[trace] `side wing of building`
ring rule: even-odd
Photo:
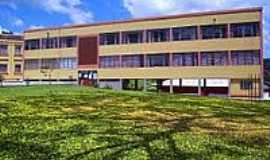
[[[12,80],[22,80],[23,78],[23,40],[22,36],[8,35],[0,35],[0,73],[4,75],[4,79],[9,81]]]

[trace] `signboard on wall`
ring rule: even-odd
[[[180,86],[180,80],[176,79],[177,80],[173,80],[173,86]],[[170,86],[170,80],[165,80],[164,82],[163,80],[162,86]]]
[[[199,85],[199,79],[182,79],[182,86],[185,87],[198,87]],[[203,78],[202,80],[201,78],[201,86],[203,86],[204,82]]]
[[[227,79],[202,79],[200,80],[201,82],[201,87],[229,87],[229,80]],[[181,81],[179,80],[173,80],[173,86],[191,87],[197,87],[199,86],[199,79],[182,79]],[[165,86],[170,86],[170,80],[167,80],[163,81],[162,85]]]
[[[206,87],[229,87],[229,80],[225,79],[207,79],[206,82]]]

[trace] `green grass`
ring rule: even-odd
[[[137,92],[122,92],[73,86],[36,86],[30,87],[0,88],[0,159],[16,159],[20,160],[41,159],[107,159],[140,160],[149,159],[153,160],[182,159],[198,160],[209,159],[218,160],[222,159],[265,160],[270,160],[270,104],[266,102],[251,105],[249,102],[208,98],[188,97],[177,95]]]

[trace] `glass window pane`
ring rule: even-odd
[[[231,27],[231,37],[251,37],[260,36],[260,23],[258,22],[252,22],[250,23],[244,23],[232,24]]]
[[[196,66],[197,64],[197,59],[198,61],[197,54],[198,53],[176,53],[174,54],[173,55],[173,66]]]
[[[143,55],[129,55],[127,56],[122,56],[122,67],[132,67],[130,68],[138,67],[142,67],[143,65]]]
[[[120,57],[118,56],[106,56],[104,57],[100,57],[100,68],[115,68],[120,67]]]
[[[153,30],[148,30],[147,33],[147,38],[148,42],[162,42],[169,41],[170,39],[170,29],[155,29]]]
[[[123,32],[122,35],[122,43],[125,44],[140,43],[144,42],[143,41],[143,31],[133,31],[131,32]]]
[[[227,65],[228,63],[228,53],[226,52],[202,52],[201,57],[203,67],[204,66],[220,66]]]
[[[0,56],[7,56],[8,54],[8,45],[0,45]]]
[[[232,65],[259,65],[260,63],[260,51],[256,50],[253,50],[249,51],[233,51],[232,54]]]
[[[167,54],[159,54],[157,55],[147,55],[147,66],[152,67],[164,66],[168,66],[169,62],[168,64],[169,60],[169,55]]]
[[[116,33],[106,33],[100,34],[100,45],[112,45],[119,44],[119,34],[118,32]]]
[[[0,73],[6,73],[7,71],[7,64],[0,64]]]
[[[173,39],[174,41],[185,40],[196,40],[198,38],[197,27],[183,27],[181,28],[174,28],[173,31]]]
[[[201,27],[202,35],[202,39],[208,39],[223,38],[227,38],[227,25],[212,25],[210,26],[203,26]]]

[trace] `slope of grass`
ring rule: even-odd
[[[73,86],[34,86],[31,87],[0,88],[0,159],[72,159],[119,159],[130,160],[159,159],[163,160],[172,159],[210,159],[217,160],[221,159],[270,160],[270,103],[260,103],[252,105],[247,102],[208,98],[187,97],[176,95],[136,92],[121,92]]]

